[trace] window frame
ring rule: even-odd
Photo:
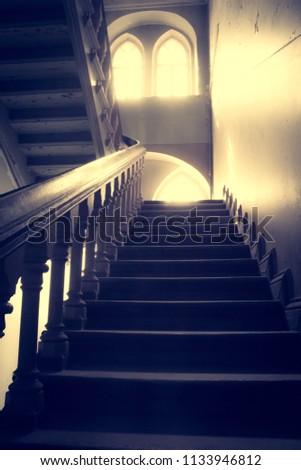
[[[187,95],[178,95],[181,96],[189,96],[194,94],[194,90],[195,86],[194,81],[194,62],[192,58],[192,47],[190,42],[186,36],[181,32],[174,29],[170,29],[159,37],[154,45],[153,49],[152,58],[152,96],[158,97],[162,97],[162,95],[158,95],[158,82],[157,78],[158,56],[160,50],[164,43],[171,39],[174,39],[182,45],[186,51],[187,55],[187,65],[188,87]],[[170,95],[166,97],[177,97],[177,95]]]
[[[141,97],[145,97],[145,50],[143,45],[141,41],[134,35],[127,32],[122,34],[114,40],[110,47],[111,47],[112,66],[113,74],[113,81],[114,79],[114,69],[113,65],[114,57],[117,51],[124,43],[128,41],[134,44],[139,50],[141,54],[141,68],[142,66],[141,75]],[[135,98],[133,97],[125,97],[123,98],[117,98],[124,100],[139,99],[140,97]],[[116,97],[117,95],[116,89],[115,91]]]

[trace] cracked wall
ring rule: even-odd
[[[295,278],[296,295],[301,295],[301,246],[299,233],[301,229],[301,90],[300,82],[301,70],[301,2],[296,0],[217,0],[212,0],[210,11],[211,90],[212,94],[215,195],[219,197],[222,186],[226,184],[242,204],[245,211],[250,211],[251,207],[258,206],[262,215],[275,215],[269,227],[276,242],[280,269],[291,268]]]

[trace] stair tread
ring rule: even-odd
[[[118,247],[118,259],[111,262],[111,277],[100,278],[100,299],[87,302],[87,322],[84,330],[65,330],[69,339],[70,353],[67,369],[60,372],[41,372],[39,377],[46,389],[46,399],[49,406],[46,426],[56,427],[52,412],[59,418],[60,428],[78,429],[104,431],[154,433],[200,434],[204,432],[224,432],[226,436],[234,430],[259,437],[261,432],[275,436],[280,433],[289,436],[299,433],[298,417],[301,413],[297,406],[295,421],[290,416],[301,390],[301,345],[299,332],[288,330],[282,304],[273,298],[268,278],[260,274],[257,261],[252,258],[249,245],[244,243],[232,244],[229,237],[225,244],[206,245],[200,243],[192,245],[135,244]],[[184,205],[155,204],[159,207],[143,205],[142,215],[154,216],[158,214],[184,213]],[[74,392],[59,403],[58,398],[69,389]],[[210,216],[227,211],[219,207],[212,210]],[[227,223],[231,217],[219,216],[219,222]],[[271,419],[274,415],[282,424],[277,427]],[[82,407],[79,415],[74,419],[74,410]],[[241,423],[241,413],[245,413],[246,424]],[[166,235],[159,235],[158,242],[166,239]],[[204,240],[210,240],[211,234],[206,232]],[[287,408],[278,405],[285,400]],[[210,213],[206,206],[202,214]],[[81,402],[84,395],[87,402]]]
[[[67,369],[63,371],[51,373],[42,372],[39,376],[43,379],[70,378],[105,379],[128,380],[151,381],[200,382],[207,382],[211,383],[220,382],[291,382],[301,382],[301,373],[252,373],[221,373],[169,372],[122,371],[108,370],[103,371],[99,370]]]
[[[159,277],[149,276],[143,277],[135,276],[131,277],[123,276],[118,276],[111,278],[110,277],[102,278],[101,281],[102,282],[114,281],[114,283],[119,280],[125,280],[129,282],[135,282],[139,281],[144,282],[151,280],[158,282],[166,280],[170,281],[177,280],[183,280],[187,281],[194,280],[198,280],[202,282],[212,282],[225,280],[227,282],[237,280],[249,280],[253,282],[261,281],[266,282],[267,278],[261,275],[252,275],[254,276],[246,275],[247,276],[240,275],[234,276],[217,276],[213,277],[201,276],[165,276]]]
[[[223,306],[224,304],[229,305],[241,306],[250,305],[258,306],[259,305],[282,305],[280,301],[272,299],[260,300],[256,299],[244,300],[186,300],[149,300],[123,299],[101,299],[97,300],[86,300],[87,305],[100,304],[124,304],[122,303],[131,304],[166,304],[177,305],[179,304],[184,306],[188,304],[191,305],[214,305]]]
[[[260,337],[264,336],[279,337],[295,337],[299,339],[299,333],[296,331],[270,331],[223,331],[181,331],[183,330],[178,331],[172,330],[168,331],[154,330],[149,331],[139,330],[92,330],[86,329],[84,330],[66,330],[67,334],[71,336],[79,336],[88,335],[93,336],[102,334],[103,335],[109,334],[120,335],[143,335],[158,336],[162,335],[175,336],[201,336],[210,337],[215,336],[219,337],[228,336],[243,336]]]
[[[118,260],[111,261],[111,264],[124,264],[128,265],[130,263],[145,264],[143,263],[152,264],[150,263],[159,264],[164,263],[168,264],[172,264],[177,263],[182,264],[186,263],[193,264],[209,264],[213,263],[214,264],[218,263],[225,264],[231,264],[236,263],[241,264],[242,262],[250,264],[257,264],[257,260],[250,258],[246,258],[244,261],[240,258],[223,259],[217,258],[212,258],[208,259],[168,259],[164,260],[156,259],[148,259],[142,260],[144,259],[122,260]]]
[[[59,449],[105,449],[110,450],[114,449],[119,450],[152,450],[156,449],[160,450],[179,449],[203,449],[207,450],[214,449],[239,449],[246,450],[262,449],[264,450],[273,449],[277,450],[284,449],[286,450],[301,449],[301,439],[265,438],[244,437],[212,436],[208,435],[196,436],[172,434],[140,434],[134,433],[82,431],[67,429],[38,429],[32,433],[23,437],[15,439],[8,448],[14,448],[13,444],[20,446],[37,449],[41,448],[46,449],[52,448]]]

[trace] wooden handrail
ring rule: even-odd
[[[42,229],[69,211],[97,190],[102,188],[122,173],[138,159],[143,157],[145,149],[137,142],[132,146],[92,162],[46,181],[20,189],[4,196],[0,200],[0,218],[1,222],[0,233],[0,259],[5,257],[19,246],[26,240],[30,227],[30,221],[40,219],[39,225]]]

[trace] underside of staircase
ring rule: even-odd
[[[300,448],[301,428],[301,343],[299,333],[289,331],[281,303],[273,300],[268,279],[260,274],[257,261],[251,258],[250,247],[239,233],[223,201],[198,201],[194,204],[171,204],[158,201],[145,201],[139,213],[140,234],[131,225],[125,244],[118,247],[117,259],[111,261],[110,276],[101,278],[98,300],[86,300],[88,311],[85,330],[66,330],[70,343],[70,354],[66,369],[62,371],[41,371],[39,379],[44,385],[46,405],[37,429],[32,433],[16,436],[4,445],[13,448],[125,449]],[[197,208],[197,217],[203,217],[203,223],[186,222],[192,208]],[[185,217],[185,224],[175,223],[171,216]],[[137,239],[150,228],[147,238]]]

